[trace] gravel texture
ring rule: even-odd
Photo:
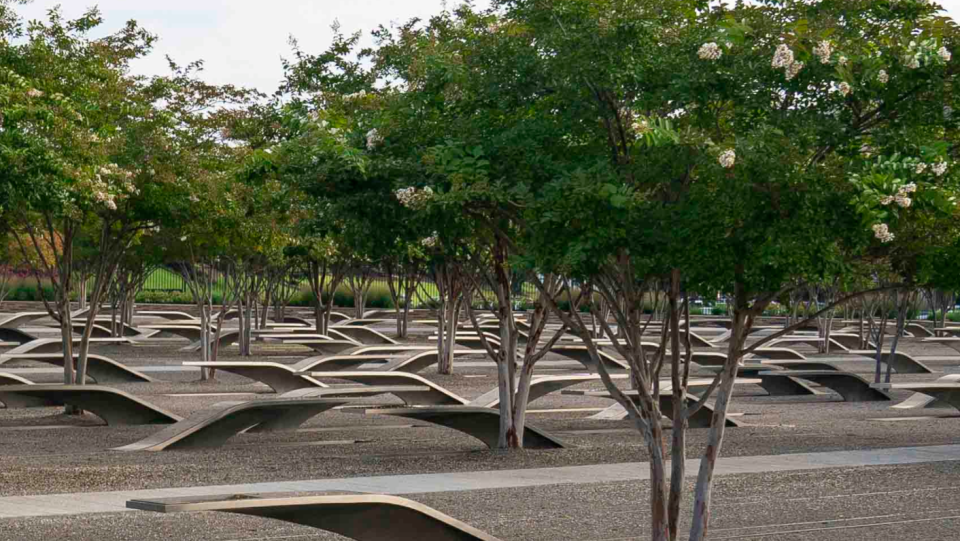
[[[496,452],[460,432],[400,418],[360,415],[343,409],[322,414],[294,433],[240,434],[219,450],[124,453],[109,450],[136,441],[159,429],[155,426],[107,427],[95,416],[63,416],[57,408],[0,409],[0,496],[11,496],[382,475],[525,468],[646,461],[643,443],[628,421],[593,421],[588,410],[529,414],[528,422],[563,439],[570,447],[555,451]],[[857,540],[960,539],[960,461],[936,464],[719,477],[715,488],[712,539]],[[832,396],[768,398],[758,386],[739,386],[730,409],[746,427],[727,430],[721,456],[744,456],[960,443],[960,413],[949,409],[892,410],[889,403],[846,403]],[[410,496],[504,539],[563,539],[602,540],[648,538],[645,483],[602,484],[477,491]],[[211,513],[173,516],[127,513],[0,521],[0,540],[65,539],[337,539],[302,527],[253,518]],[[221,372],[217,382],[198,382],[196,371],[149,372],[156,382],[115,386],[182,416],[220,401],[274,396],[267,386]],[[138,345],[98,347],[95,351],[135,367],[176,366],[199,355],[178,351],[187,341],[166,340]],[[443,376],[428,368],[421,375],[470,400],[496,385],[495,365],[456,369],[455,375]],[[531,404],[533,410],[607,407],[608,400],[552,394]],[[293,363],[315,353],[305,348],[258,345],[254,359]],[[938,375],[895,375],[895,382],[925,381],[959,370],[957,361],[928,361]],[[955,350],[905,339],[902,351],[923,356],[958,356]],[[702,449],[707,430],[690,430],[688,456],[696,456]],[[26,377],[38,382],[59,382],[57,373],[40,373]],[[869,376],[874,366],[866,360],[849,368]],[[241,360],[235,347],[222,351],[220,360]],[[394,398],[361,399],[358,404],[400,403]],[[5,363],[0,370],[13,367],[50,367],[32,363]],[[245,395],[189,396],[208,393],[250,393]],[[599,382],[575,387],[601,390]],[[420,340],[431,330],[414,328]],[[911,393],[895,392],[897,402]]]

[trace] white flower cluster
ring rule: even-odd
[[[714,42],[708,42],[710,43],[705,43],[699,48],[698,53],[699,58],[705,60],[718,60],[722,55],[722,49]]]
[[[793,63],[786,68],[785,72],[786,80],[792,80],[801,71],[804,66],[804,63],[799,61]]]
[[[923,174],[927,168],[928,167],[926,163],[921,162],[916,165],[915,169],[915,173],[918,174]]]
[[[909,183],[899,188],[897,194],[893,196],[886,196],[881,199],[881,205],[886,206],[895,202],[900,208],[909,208],[912,204],[912,200],[908,195],[917,191],[917,187],[915,183]]]
[[[780,44],[776,50],[772,62],[772,67],[776,69],[786,68],[794,62],[794,54],[787,44]]]
[[[947,172],[948,166],[946,162],[941,161],[934,164],[931,169],[935,175],[939,177],[944,175]]]
[[[893,233],[889,231],[887,224],[879,223],[881,224],[876,224],[872,227],[875,237],[883,243],[887,243],[892,241],[896,238]]]
[[[833,48],[831,42],[827,40],[823,40],[813,50],[814,55],[818,57],[818,58],[822,64],[829,64],[831,56],[833,52]]]
[[[639,136],[644,134],[650,131],[650,126],[648,120],[644,119],[639,119],[634,121],[631,126],[635,134]]]
[[[838,86],[838,90],[845,96],[849,96],[852,92],[853,90],[851,86],[851,85],[846,82],[841,82]]]
[[[26,92],[26,95],[31,98],[38,98],[43,96],[44,94],[43,92],[34,88],[32,88]]]
[[[840,56],[838,59],[838,65],[842,66],[846,66],[849,62],[848,58],[844,56]]]
[[[417,208],[421,206],[429,199],[433,196],[433,190],[428,186],[418,191],[414,186],[396,190],[395,195],[401,205],[410,208]]]
[[[375,127],[366,133],[366,148],[369,150],[373,150],[383,142],[383,138]]]
[[[772,67],[776,69],[784,69],[785,75],[787,80],[791,80],[804,68],[804,63],[795,61],[795,57],[793,51],[785,44],[780,44],[776,50],[771,63]]]
[[[436,246],[439,241],[437,232],[435,232],[429,237],[427,237],[421,240],[421,245],[428,248],[432,248]]]
[[[728,149],[721,153],[718,160],[722,167],[729,169],[734,167],[736,160],[736,152],[732,149]]]
[[[952,54],[947,48],[942,46],[938,49],[937,53],[940,58],[945,62],[950,62],[951,58],[952,58]]]
[[[367,93],[363,90],[359,90],[361,91],[349,94],[343,96],[345,100],[351,101],[356,99],[360,99],[366,97]]]
[[[133,173],[122,169],[115,164],[109,164],[96,171],[93,179],[79,182],[77,187],[98,203],[103,204],[108,210],[117,210],[117,201],[125,199],[132,195],[137,195],[141,191],[132,183]]]
[[[882,84],[887,84],[889,80],[889,76],[887,72],[884,70],[880,70],[877,75],[877,80]]]
[[[198,203],[200,200],[196,195],[192,194],[189,197],[189,201],[193,203]]]

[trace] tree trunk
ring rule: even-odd
[[[738,290],[735,301],[738,306],[734,309],[731,334],[724,371],[718,390],[711,425],[708,436],[706,449],[700,463],[695,492],[694,511],[689,541],[702,541],[706,539],[709,525],[713,477],[717,461],[720,455],[724,435],[727,410],[735,383],[744,338],[749,331],[749,325],[745,325],[747,313],[744,296]]]

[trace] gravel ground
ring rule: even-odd
[[[816,471],[720,476],[715,483],[711,539],[861,541],[944,541],[957,539],[960,528],[960,488],[957,484],[960,462],[889,467],[843,468]],[[526,488],[407,495],[504,540],[546,541],[551,540],[609,541],[649,539],[647,515],[649,492],[645,483],[622,483],[559,485]],[[37,541],[55,538],[61,541],[102,540],[272,540],[276,539],[331,540],[344,538],[280,521],[215,513],[160,515],[146,511],[62,517],[0,520],[0,540]],[[689,518],[690,498],[684,502],[684,521]],[[687,483],[688,495],[693,484]]]
[[[497,452],[456,431],[399,418],[362,415],[343,410],[326,412],[292,433],[239,435],[218,450],[123,453],[109,450],[138,440],[159,429],[155,426],[107,427],[95,416],[67,417],[54,408],[0,409],[0,496],[11,496],[380,475],[525,468],[644,461],[647,453],[628,421],[590,421],[591,411],[535,412],[562,408],[599,409],[611,404],[603,399],[552,394],[533,403],[529,423],[561,437],[570,447],[555,451]],[[960,539],[960,462],[905,466],[718,477],[712,539],[922,539]],[[738,387],[731,410],[746,427],[727,430],[722,456],[743,456],[959,443],[960,414],[950,409],[891,410],[888,403],[844,403],[835,395],[771,398],[756,386]],[[597,485],[562,486],[419,495],[411,496],[505,539],[646,539],[646,487],[633,483]],[[0,540],[68,539],[336,539],[304,528],[260,519],[213,514],[171,516],[129,513],[0,521]],[[221,401],[274,396],[266,386],[223,372],[214,383],[196,381],[196,372],[150,372],[157,382],[116,386],[181,416]],[[187,342],[169,341],[97,348],[98,352],[134,367],[175,366],[197,355],[178,351]],[[473,398],[497,385],[494,365],[456,369],[456,375],[443,376],[428,368],[421,374],[464,398]],[[260,345],[255,359],[292,363],[315,353],[305,348]],[[958,356],[953,349],[905,340],[903,352],[926,356]],[[690,430],[688,457],[701,452],[707,430]],[[957,372],[959,362],[945,360],[926,363],[939,372]],[[897,375],[896,382],[932,380],[938,375]],[[36,382],[57,382],[57,373],[27,376]],[[873,363],[866,361],[847,368],[871,375]],[[241,360],[234,347],[222,351],[220,360]],[[363,399],[360,404],[400,403],[394,398]],[[600,390],[599,382],[575,387]],[[50,366],[19,362],[25,368]],[[430,329],[413,329],[422,337]],[[910,394],[895,392],[896,401]]]

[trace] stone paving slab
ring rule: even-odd
[[[0,498],[0,518],[9,518],[88,514],[126,511],[125,502],[131,499],[151,499],[189,496],[295,492],[347,491],[398,495],[572,484],[595,484],[611,482],[648,480],[648,463],[629,463],[492,471],[461,472],[432,474],[381,476],[210,486],[201,486],[163,489],[64,494]],[[960,461],[960,445],[935,446],[849,451],[721,458],[717,468],[717,475],[825,469],[830,468],[893,465],[951,461]],[[688,460],[687,470],[688,476],[696,476],[699,459]]]

